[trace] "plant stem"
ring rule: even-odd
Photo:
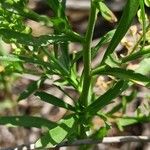
[[[80,99],[80,101],[83,107],[86,107],[88,104],[88,95],[90,87],[91,79],[91,74],[90,76],[91,70],[91,45],[94,29],[95,24],[96,20],[97,13],[95,4],[91,1],[91,8],[89,20],[88,27],[85,38],[85,41],[83,47],[83,58],[84,68],[84,72],[83,72],[84,74],[83,87]]]
[[[94,29],[95,24],[97,15],[96,7],[92,0],[91,1],[91,6],[90,15],[89,17],[88,28],[85,36],[85,40],[83,44],[83,61],[84,65],[83,76],[83,86],[80,98],[79,99],[79,103],[83,109],[87,107],[89,99],[90,88],[91,80],[91,45]],[[86,131],[85,126],[86,126],[83,122],[79,125],[80,127],[80,138],[86,138]],[[83,115],[85,120],[86,120],[87,116],[87,113],[83,114],[81,115]],[[84,146],[79,149],[85,149]]]

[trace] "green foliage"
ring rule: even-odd
[[[55,123],[41,117],[23,116],[9,116],[0,117],[0,124],[7,125],[42,128],[43,127],[47,127],[48,131],[41,136],[35,144],[36,148],[49,148],[54,147],[65,141],[71,142],[71,139],[86,138],[101,139],[105,136],[110,128],[108,117],[112,118],[116,117],[118,126],[122,131],[125,126],[137,123],[148,122],[150,121],[147,115],[143,116],[139,113],[136,117],[129,116],[120,118],[115,116],[115,113],[121,110],[123,114],[126,110],[127,105],[136,97],[136,91],[132,91],[129,96],[122,93],[136,84],[149,88],[150,84],[150,71],[149,66],[150,60],[150,40],[148,32],[150,31],[150,23],[145,12],[145,5],[149,7],[149,0],[127,0],[126,6],[124,8],[122,16],[115,30],[110,31],[100,38],[96,45],[92,47],[93,34],[98,12],[107,20],[111,22],[117,21],[117,19],[112,12],[102,0],[91,0],[91,6],[88,25],[86,34],[82,36],[79,34],[73,31],[65,14],[65,1],[55,0],[46,0],[47,4],[54,13],[54,18],[38,14],[27,7],[28,1],[16,0],[0,0],[0,35],[5,42],[10,44],[12,48],[10,54],[0,53],[0,82],[6,84],[6,76],[16,73],[28,73],[32,74],[32,71],[27,69],[24,64],[32,64],[41,70],[36,74],[40,76],[39,80],[35,81],[28,85],[27,89],[21,93],[18,99],[19,101],[28,99],[27,98],[32,94],[40,98],[40,100],[56,106],[65,109],[69,112],[61,118],[59,121]],[[118,57],[116,54],[116,48],[128,31],[133,22],[136,14],[141,25],[141,34],[139,39],[135,44],[133,48],[129,51],[127,55]],[[51,78],[54,74],[59,78],[52,83],[74,101],[73,106],[62,99],[41,90],[40,87],[44,84],[45,80]],[[36,37],[32,35],[32,29],[25,24],[27,19],[33,20],[53,30],[53,33],[43,35]],[[96,95],[94,91],[94,87],[96,80],[100,76],[110,78],[111,84],[104,94],[100,95]],[[102,61],[97,64],[93,69],[91,65],[92,60],[96,57],[99,51],[104,45],[108,45],[102,58]],[[96,115],[99,116],[105,123],[105,125],[96,130],[92,129],[92,120]],[[75,54],[70,54],[69,49],[69,43],[78,43],[82,45],[82,50]],[[78,99],[72,98],[65,90],[66,86],[70,87],[79,95]],[[119,96],[122,101],[115,106],[108,112],[103,109],[115,101]],[[138,60],[139,64],[138,68],[134,70],[128,69],[128,63],[133,61]],[[82,58],[83,66],[83,70],[80,76],[78,72],[78,60]],[[136,112],[140,112],[139,108]]]
[[[43,136],[35,143],[35,148],[45,148],[54,147],[58,144],[62,142],[63,140],[68,138],[75,132],[76,128],[76,122],[77,120],[75,116],[73,115],[71,115],[64,118],[65,119],[60,120],[59,124],[53,128],[52,128]]]
[[[41,99],[42,100],[46,102],[50,103],[56,106],[64,108],[68,110],[75,111],[74,107],[69,104],[66,103],[60,99],[56,97],[45,92],[36,92],[35,95],[36,96],[40,97]]]
[[[45,79],[46,78],[42,78],[37,81],[35,81],[30,84],[29,85],[26,90],[21,93],[18,99],[20,102],[20,100],[28,98],[28,97],[38,89],[40,88],[40,87],[43,83]]]
[[[43,118],[30,116],[10,116],[12,117],[8,116],[10,117],[0,117],[0,124],[2,124],[3,126],[3,124],[15,126],[19,126],[30,127],[34,127],[39,128],[44,127],[51,128],[57,125],[55,124],[57,123],[55,123]]]
[[[106,106],[111,103],[111,101],[117,97],[123,90],[126,83],[122,80],[121,80],[117,82],[115,86],[111,88],[105,93],[98,98],[90,105],[84,110],[88,112],[91,114],[95,114],[105,106]]]

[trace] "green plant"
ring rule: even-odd
[[[23,93],[19,96],[19,101],[28,98],[29,95],[33,94],[39,97],[43,101],[68,110],[70,114],[65,116],[59,121],[55,123],[40,117],[20,116],[0,117],[0,124],[10,124],[18,126],[33,127],[39,128],[43,127],[47,127],[47,132],[43,134],[35,144],[35,148],[48,148],[53,147],[65,140],[69,142],[74,140],[87,138],[100,139],[107,135],[107,132],[110,127],[108,117],[113,118],[115,112],[121,109],[125,109],[125,105],[121,103],[109,112],[102,111],[108,105],[124,91],[133,85],[138,84],[146,87],[150,87],[150,80],[149,75],[139,71],[141,69],[133,70],[127,69],[128,62],[138,59],[142,62],[145,58],[149,58],[150,48],[150,42],[147,33],[150,27],[149,22],[145,15],[144,0],[127,0],[122,16],[116,29],[101,37],[97,45],[93,47],[91,46],[96,19],[99,11],[103,17],[109,21],[117,21],[114,15],[105,4],[103,0],[91,0],[91,6],[89,20],[87,30],[85,36],[82,36],[72,30],[68,20],[65,14],[65,1],[53,0],[47,0],[47,5],[53,10],[54,14],[53,18],[38,14],[26,7],[27,1],[15,0],[0,0],[0,34],[5,42],[11,43],[13,50],[12,54],[0,56],[1,61],[7,61],[11,63],[16,62],[12,64],[21,67],[20,73],[25,72],[31,72],[31,70],[26,70],[23,64],[26,63],[31,63],[42,69],[41,78],[37,81],[31,83]],[[77,101],[72,98],[74,105],[71,105],[54,96],[39,90],[39,88],[47,78],[54,74],[59,76],[59,80],[55,81],[52,83],[67,94],[64,90],[64,86],[72,86],[75,91],[79,94],[79,98]],[[116,48],[129,29],[137,13],[142,27],[142,33],[139,39],[131,50],[128,55],[120,58],[116,56]],[[54,29],[54,33],[35,37],[32,34],[32,30],[24,24],[25,19],[30,19],[41,23],[50,28]],[[108,90],[102,96],[96,96],[93,90],[96,78],[103,75],[111,77],[112,83]],[[145,116],[135,117],[136,118],[122,116],[121,118],[118,117],[120,128],[140,121],[149,121],[149,116]],[[91,63],[93,59],[104,44],[109,44],[106,50],[102,60],[96,67],[92,68]],[[96,130],[92,130],[92,120],[94,116],[99,116],[104,122],[104,126]],[[72,42],[77,42],[81,44],[83,49],[75,54],[70,54],[68,46]],[[83,58],[83,62],[84,68],[81,77],[78,73],[77,64],[79,58]],[[133,98],[132,92],[130,97],[124,97],[126,103],[130,102]],[[49,49],[48,45],[53,45],[53,52]],[[47,61],[44,61],[43,56],[48,57]],[[149,0],[145,1],[147,6],[149,6]],[[87,146],[82,146],[81,149],[87,149]],[[16,72],[16,70],[12,70],[12,72]],[[138,12],[139,7],[140,7],[140,11]]]

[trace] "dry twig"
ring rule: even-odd
[[[88,145],[97,144],[101,143],[106,144],[118,143],[131,142],[150,142],[150,136],[117,136],[113,137],[105,137],[101,140],[95,140],[89,139],[77,140],[71,143],[65,142],[58,144],[57,147],[72,146],[76,146],[85,145],[83,144]],[[1,150],[23,150],[23,148],[27,150],[34,150],[35,148],[34,144],[29,144],[31,145],[26,145],[15,147],[17,148],[12,148],[0,149]]]

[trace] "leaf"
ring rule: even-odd
[[[115,106],[106,114],[111,115],[117,112],[121,109],[123,109],[123,102],[122,101],[117,105]],[[138,92],[135,91],[131,92],[132,93],[128,96],[124,96],[124,97],[126,101],[126,103],[130,103],[137,95],[137,93]]]
[[[112,68],[107,66],[105,66],[101,69],[95,69],[95,71],[93,71],[93,76],[94,74],[105,75],[111,75],[115,77],[117,77],[124,80],[129,80],[138,84],[143,85],[148,85],[150,82],[150,78],[139,73],[137,73],[132,70],[128,70],[120,68],[114,68],[116,67]]]
[[[150,0],[144,0],[146,6],[149,7],[150,7]]]
[[[50,18],[44,15],[40,15],[33,11],[22,5],[18,5],[17,3],[12,3],[12,4],[7,1],[1,0],[0,0],[1,6],[2,8],[9,12],[11,12],[19,15],[25,18],[31,19],[32,20],[43,23],[46,25],[51,27],[52,25],[53,27],[53,24]]]
[[[56,43],[60,43],[67,42],[69,39],[64,35],[44,35],[37,37],[35,37],[31,35],[17,32],[12,30],[6,29],[0,29],[0,35],[4,36],[2,37],[10,40],[12,41],[10,42],[15,42],[26,45],[35,46],[39,47],[40,46],[46,46],[50,44]]]
[[[41,128],[44,127],[51,128],[57,125],[57,124],[46,119],[38,117],[28,116],[10,116],[6,117],[0,117],[0,125],[10,125],[8,124],[16,126],[31,127]]]
[[[75,128],[74,130],[76,123],[76,117],[75,119],[74,115],[70,115],[66,117],[59,122],[58,126],[55,127],[51,129],[40,138],[35,144],[35,148],[50,148],[54,147],[58,144],[62,142],[74,132],[75,132]]]
[[[123,127],[131,125],[138,123],[145,123],[150,121],[150,117],[148,116],[144,116],[140,117],[124,117],[117,119],[117,122],[116,122],[120,130],[123,131]]]
[[[52,66],[49,62],[45,62],[34,57],[28,57],[21,55],[17,57],[19,58],[19,59],[26,63],[31,63],[43,66],[47,68],[52,67]]]
[[[101,46],[102,46],[109,43],[111,40],[116,30],[112,30],[110,31],[100,38],[99,42],[98,43],[95,47],[92,48],[92,57],[93,59],[96,55]]]
[[[102,140],[106,135],[107,137],[108,132],[110,128],[110,124],[109,126],[106,122],[105,125],[106,126],[104,126],[99,129],[97,129],[99,130],[95,132],[91,137],[92,139],[97,140]]]
[[[47,3],[55,13],[55,15],[58,11],[59,6],[60,4],[58,0],[47,0]]]
[[[139,122],[137,118],[133,118],[127,117],[129,118],[122,118],[118,119],[116,123],[117,123],[118,127],[121,131],[123,131],[123,127],[126,126],[138,123]]]
[[[150,76],[150,66],[149,68],[150,64],[150,58],[146,58],[144,59],[139,63],[139,67],[135,70],[135,72],[145,75]]]
[[[113,52],[117,46],[128,30],[137,12],[139,5],[139,0],[128,0],[123,12],[123,14],[119,22],[119,24],[113,37],[105,53],[103,58],[102,63],[104,63],[104,62],[108,56],[112,53],[113,53]]]
[[[20,100],[25,99],[27,98],[38,89],[39,89],[41,85],[42,85],[45,80],[45,78],[42,78],[36,81],[34,81],[30,84],[29,85],[26,90],[21,93],[18,99],[18,101],[22,101]]]
[[[4,61],[7,62],[5,61],[10,62],[24,62],[16,56],[14,55],[9,54],[9,55],[0,56],[0,61]]]
[[[113,12],[104,4],[106,3],[100,2],[99,1],[98,5],[96,5],[99,10],[100,11],[102,16],[108,21],[112,23],[117,22],[117,19]]]
[[[75,108],[69,104],[58,98],[52,95],[45,92],[39,92],[39,91],[34,94],[34,95],[39,97],[41,100],[54,105],[60,107],[64,108],[68,110],[75,111]]]
[[[91,114],[95,114],[100,110],[107,105],[114,99],[121,94],[122,90],[123,91],[126,84],[126,82],[125,82],[121,80],[117,82],[114,87],[111,88],[105,93],[98,98],[91,104],[85,109],[85,111],[90,113]]]

